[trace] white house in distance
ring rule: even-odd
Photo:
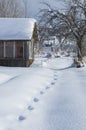
[[[49,37],[44,39],[43,45],[48,46],[52,46],[56,45],[58,41],[56,37],[57,36],[49,36]]]
[[[50,48],[51,50],[52,51],[56,53],[59,51],[60,45],[58,39],[57,40],[56,36],[49,36],[48,38],[44,39],[43,45],[46,47]]]
[[[0,18],[0,65],[3,66],[28,66],[33,62],[34,58],[34,45],[38,40],[38,36],[37,29],[36,20],[31,18]]]

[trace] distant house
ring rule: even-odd
[[[49,37],[44,39],[43,45],[48,46],[54,46],[59,44],[58,39],[57,40],[56,36],[49,36]]]
[[[49,37],[44,39],[43,45],[46,47],[51,47],[51,51],[56,52],[58,52],[60,47],[60,45],[58,39],[57,40],[56,36],[49,36]]]
[[[34,45],[38,40],[37,28],[36,24],[36,20],[31,18],[0,18],[0,65],[3,66],[23,66],[27,67],[33,62],[34,58]]]

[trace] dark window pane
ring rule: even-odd
[[[16,58],[23,58],[23,42],[21,41],[17,41],[16,44]]]
[[[0,42],[0,58],[3,58],[4,56],[4,43],[2,42]]]
[[[9,58],[13,57],[13,42],[6,42],[5,46],[6,44],[6,57]]]

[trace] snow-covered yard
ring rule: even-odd
[[[15,68],[11,67],[0,67],[0,130],[85,130],[86,128],[86,92],[86,67],[80,68],[76,68],[72,67],[72,59],[69,57],[52,58],[48,60],[42,56],[38,56],[40,57],[36,57],[36,59],[32,66],[28,68],[24,68],[16,67]]]

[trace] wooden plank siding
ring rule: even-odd
[[[24,66],[28,67],[33,61],[34,60],[32,55],[32,57],[28,57],[30,56],[30,51],[33,52],[34,52],[34,46],[32,51],[32,48],[31,49],[30,45],[33,46],[32,45],[31,41],[0,41],[0,65],[5,66]],[[30,48],[31,50],[29,50]]]

